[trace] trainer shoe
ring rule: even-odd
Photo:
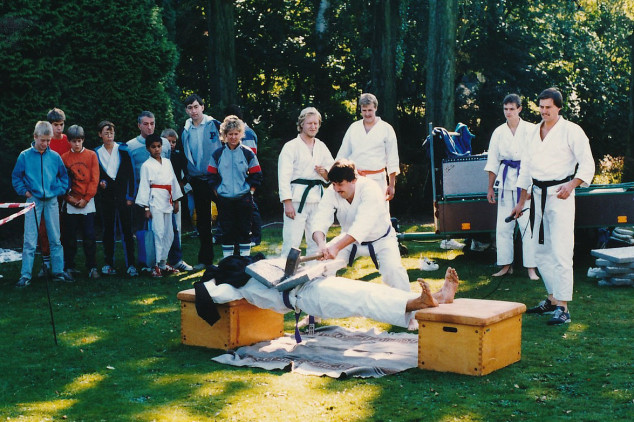
[[[96,269],[98,268],[91,268],[88,274],[88,277],[92,279],[96,279],[100,278],[100,275],[98,270]]]
[[[60,282],[64,282],[71,283],[75,281],[71,275],[66,272],[62,271],[62,272],[53,275],[53,281]]]
[[[464,248],[465,244],[459,242],[454,239],[445,239],[440,242],[440,247],[441,249],[450,250],[460,250]]]
[[[176,264],[172,267],[180,271],[186,271],[188,272],[193,270],[193,267],[185,262],[186,261],[181,260]]]
[[[426,257],[419,259],[419,266],[420,270],[425,271],[435,271],[439,269],[439,265],[434,261],[430,260]]]
[[[47,275],[47,271],[49,276],[52,274],[50,268],[44,263],[38,273],[37,277],[39,278],[43,278]]]
[[[557,306],[552,304],[548,298],[538,303],[540,304],[537,305],[537,306],[530,308],[527,309],[526,313],[539,314],[553,314],[554,312],[557,308]]]
[[[139,275],[139,274],[135,266],[134,265],[130,265],[127,270],[126,273],[129,277],[138,277]]]
[[[177,269],[167,264],[163,267],[159,267],[163,275],[172,274],[178,274],[180,271]]]
[[[549,325],[560,325],[565,324],[571,322],[570,313],[565,311],[565,308],[562,306],[556,306],[553,317],[546,323]]]
[[[104,265],[101,271],[103,275],[116,275],[116,270],[112,267],[109,265]]]
[[[193,265],[193,270],[196,271],[198,271],[205,270],[207,267],[208,266],[203,263],[199,263],[194,266]]]
[[[16,288],[23,288],[28,286],[31,282],[31,280],[25,277],[21,277],[17,283],[15,285]]]
[[[155,278],[159,278],[163,276],[163,275],[160,268],[158,266],[154,266],[151,272],[151,277]]]

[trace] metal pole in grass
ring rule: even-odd
[[[50,314],[53,333],[55,345],[57,346],[58,344],[57,340],[55,323],[50,295],[49,284],[49,272],[45,265],[43,255],[42,256],[42,264],[45,268],[45,274],[46,288],[49,310]],[[33,208],[33,209],[36,226],[35,228],[38,233],[38,242],[40,242],[39,229],[39,223],[38,221],[36,207]],[[39,221],[43,221],[45,206],[43,203],[42,210],[42,215]]]

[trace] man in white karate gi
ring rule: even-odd
[[[380,206],[385,197],[378,185],[365,177],[359,177],[354,163],[345,159],[338,159],[328,172],[328,177],[332,184],[325,192],[315,216],[313,238],[326,259],[342,258],[350,266],[356,256],[370,256],[380,273],[385,284],[404,291],[410,291],[409,279],[406,270],[402,265],[397,240],[386,207]],[[333,222],[335,213],[341,226],[341,234],[326,244],[326,233]]]
[[[521,189],[517,187],[517,180],[519,175],[522,155],[530,136],[535,129],[536,125],[522,120],[519,115],[522,110],[521,99],[517,94],[508,94],[503,101],[503,109],[506,122],[495,129],[491,137],[485,170],[489,178],[487,198],[489,203],[493,204],[497,203],[496,243],[497,251],[497,265],[503,267],[492,277],[499,277],[508,274],[512,274],[512,265],[514,257],[514,245],[513,240],[516,222],[519,226],[519,231],[522,238],[523,264],[528,270],[529,278],[534,281],[539,279],[535,271],[534,247],[530,234],[528,213],[511,223],[505,221],[520,197]],[[495,191],[497,189],[497,202]]]
[[[291,248],[299,248],[305,232],[307,247],[306,255],[312,255],[318,252],[317,244],[313,241],[312,236],[314,229],[314,215],[328,181],[328,172],[334,161],[331,153],[325,144],[316,137],[322,121],[321,115],[315,107],[309,107],[301,110],[297,124],[298,136],[285,144],[280,153],[278,161],[278,174],[279,196],[284,208],[282,257],[287,257]]]
[[[536,306],[528,309],[527,313],[545,314],[553,312],[553,317],[548,321],[548,325],[559,325],[571,322],[568,302],[572,300],[573,290],[573,250],[574,244],[575,188],[579,186],[588,186],[593,179],[595,166],[588,139],[581,127],[564,119],[559,114],[563,104],[562,94],[555,88],[548,88],[541,93],[538,98],[542,121],[532,135],[522,160],[518,186],[522,188],[521,198],[511,213],[516,218],[520,216],[528,195],[528,187],[533,184],[531,214],[532,236],[535,243],[535,259],[549,296]]]
[[[373,94],[365,93],[359,97],[359,105],[362,119],[351,124],[344,137],[336,158],[347,158],[356,164],[358,174],[373,180],[378,184],[383,193],[385,202],[392,200],[395,194],[395,177],[400,173],[398,152],[396,135],[392,126],[376,115],[378,100]],[[389,202],[386,202],[386,208],[389,209]]]

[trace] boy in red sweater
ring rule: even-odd
[[[62,221],[62,244],[64,248],[64,258],[65,268],[68,273],[79,273],[75,268],[75,258],[77,247],[76,231],[80,226],[83,230],[83,246],[89,278],[100,278],[96,263],[96,239],[94,226],[95,208],[94,198],[96,194],[99,182],[99,164],[96,152],[86,149],[83,145],[85,138],[84,130],[81,126],[73,125],[68,129],[68,136],[71,149],[62,155],[62,159],[68,171],[71,187],[69,192],[64,198]]]

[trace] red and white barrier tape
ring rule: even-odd
[[[35,207],[35,203],[0,203],[0,208],[24,208],[24,209],[16,213],[2,219],[0,219],[0,226],[4,225],[5,223],[9,222],[22,215],[25,214]]]

